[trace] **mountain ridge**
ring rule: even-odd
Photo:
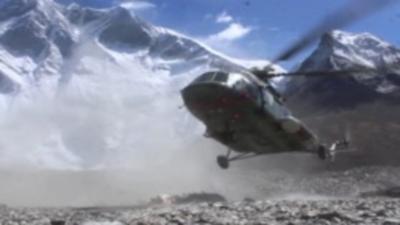
[[[76,50],[89,43],[105,56],[111,52],[115,55],[125,56],[130,55],[132,60],[138,62],[152,71],[163,71],[174,75],[185,73],[191,70],[199,69],[199,72],[214,68],[232,71],[242,70],[243,66],[232,60],[228,57],[209,48],[193,39],[174,31],[147,23],[125,8],[118,6],[108,9],[97,9],[82,7],[76,4],[65,6],[58,4],[51,0],[7,0],[0,5],[0,55],[2,59],[0,63],[0,72],[4,85],[0,85],[1,92],[5,94],[11,94],[27,88],[46,78],[53,77],[53,89],[57,88],[58,84],[56,77],[60,78],[60,74],[65,73],[64,64],[81,53],[76,54]],[[81,59],[72,59],[78,65]],[[68,73],[74,73],[69,69]]]
[[[400,88],[398,80],[400,77],[400,67],[397,62],[400,62],[400,49],[393,46],[368,33],[356,34],[337,30],[326,34],[322,37],[318,46],[312,54],[303,61],[298,71],[343,71],[360,69],[360,73],[355,73],[340,75],[314,77],[310,78],[295,78],[290,81],[288,85],[288,92],[294,96],[293,101],[301,99],[309,99],[311,104],[324,106],[328,109],[353,107],[359,104],[382,100],[397,101],[400,94]],[[307,100],[302,101],[307,104]]]
[[[293,78],[288,84],[288,91],[291,95],[287,103],[294,114],[302,119],[324,142],[328,143],[341,138],[346,134],[350,135],[351,148],[350,152],[339,156],[336,165],[348,167],[358,165],[383,164],[391,164],[398,165],[400,139],[397,137],[400,133],[400,121],[398,115],[400,111],[400,88],[398,80],[400,76],[399,64],[400,60],[400,49],[368,33],[357,34],[340,31],[334,31],[323,36],[317,48],[301,65],[298,71],[322,71],[361,70],[356,73],[345,73],[341,75]]]
[[[51,0],[9,0],[0,2],[0,17],[8,18],[0,21],[0,114],[1,134],[0,149],[0,168],[23,168],[27,167],[64,170],[73,169],[124,168],[145,168],[146,159],[151,158],[155,168],[172,157],[186,157],[190,142],[201,135],[200,124],[189,116],[187,112],[179,109],[180,101],[179,91],[199,74],[211,70],[237,71],[250,66],[269,63],[265,61],[242,61],[228,57],[202,44],[194,39],[174,31],[148,23],[125,8],[117,7],[106,9],[91,9],[72,4],[68,6],[60,5]],[[157,138],[157,143],[151,138]],[[191,145],[190,149],[197,147]]]

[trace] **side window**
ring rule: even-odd
[[[269,112],[271,114],[276,118],[281,119],[287,118],[290,114],[290,112],[285,107],[278,103],[276,101],[273,95],[266,90],[264,90],[264,100],[265,104],[264,106],[265,110]]]
[[[214,79],[215,81],[222,82],[226,82],[227,80],[227,74],[222,72],[217,72],[216,74],[215,72]]]
[[[261,94],[258,89],[258,87],[251,84],[249,84],[246,86],[246,90],[255,101],[258,102],[260,94]]]

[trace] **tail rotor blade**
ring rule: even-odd
[[[352,69],[338,70],[325,70],[307,71],[303,71],[284,73],[268,74],[266,78],[283,77],[311,77],[328,76],[326,77],[333,76],[348,76],[354,74],[385,74],[389,73],[398,74],[398,72],[391,72],[398,68],[397,63],[390,64],[385,67],[387,67],[386,69],[378,68],[364,67],[361,65],[355,65]]]

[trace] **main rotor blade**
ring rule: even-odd
[[[349,24],[365,17],[373,13],[378,11],[388,5],[393,4],[399,0],[353,0],[342,8],[329,15],[318,25],[305,34],[301,39],[296,42],[286,50],[276,57],[271,63],[275,63],[287,60],[291,58],[296,55],[307,47],[320,37],[325,33],[332,30],[345,26]]]
[[[304,76],[308,77],[319,76],[335,76],[348,75],[352,73],[362,72],[366,72],[362,70],[342,70],[340,71],[318,71],[300,72],[284,73],[272,74],[268,75],[269,78],[280,77],[285,77]]]
[[[323,76],[340,76],[353,74],[358,73],[376,73],[376,74],[389,72],[390,71],[378,70],[380,69],[366,68],[359,68],[357,69],[340,70],[334,71],[320,71],[298,72],[286,73],[270,74],[269,73],[268,78],[282,77],[291,77],[302,76],[306,77]]]

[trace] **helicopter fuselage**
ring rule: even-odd
[[[227,146],[236,152],[245,153],[265,154],[287,152],[301,151],[316,152],[320,144],[316,136],[301,122],[290,114],[288,109],[282,104],[274,91],[272,91],[272,86],[262,86],[255,82],[247,76],[240,73],[212,72],[208,72],[203,74],[181,91],[185,105],[193,115],[204,123],[207,128],[206,135]]]

